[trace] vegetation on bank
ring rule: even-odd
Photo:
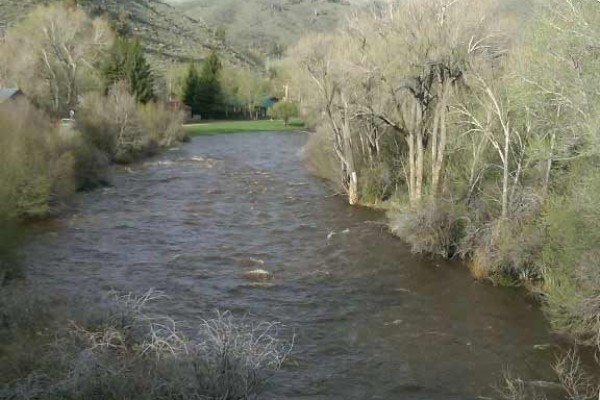
[[[227,133],[241,133],[250,132],[273,131],[292,131],[301,129],[304,127],[304,123],[299,120],[291,120],[287,125],[282,121],[276,120],[272,121],[266,120],[257,120],[253,121],[220,121],[186,125],[185,128],[189,135],[193,136],[218,134]]]
[[[308,163],[317,174],[328,178],[347,195],[350,204],[390,204],[390,229],[409,243],[414,251],[467,259],[474,277],[506,285],[526,285],[539,299],[554,328],[575,338],[580,343],[600,346],[600,260],[598,250],[599,147],[600,95],[600,5],[594,0],[564,0],[534,1],[516,10],[497,0],[475,1],[412,0],[399,2],[382,12],[351,18],[339,33],[310,35],[289,52],[288,64],[294,79],[293,88],[300,94],[305,118],[317,129],[307,147]]]
[[[106,21],[88,16],[82,9],[64,3],[38,7],[7,33],[1,45],[0,81],[3,85],[22,88],[27,97],[0,104],[0,150],[2,167],[0,171],[0,220],[42,218],[57,212],[69,203],[72,194],[77,190],[90,189],[107,182],[108,168],[111,163],[128,163],[186,139],[186,132],[182,127],[183,115],[171,109],[154,94],[155,76],[146,60],[138,41],[116,36]],[[76,118],[65,123],[53,122],[70,115],[73,110]]]
[[[189,399],[193,398],[233,400],[256,398],[267,380],[281,366],[292,346],[277,337],[278,324],[255,324],[223,313],[183,332],[179,323],[159,315],[148,315],[144,308],[147,303],[162,296],[149,292],[141,297],[112,295],[99,301],[66,300],[52,297],[22,284],[18,253],[18,227],[25,221],[50,216],[64,208],[77,190],[92,189],[107,182],[109,166],[114,163],[126,164],[187,140],[189,134],[183,126],[184,116],[177,106],[160,95],[159,77],[147,61],[141,43],[127,36],[128,29],[116,30],[102,18],[92,18],[72,1],[37,8],[7,33],[0,45],[0,85],[23,88],[25,97],[0,103],[0,271],[0,397],[15,399]]]

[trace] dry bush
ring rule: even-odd
[[[254,323],[233,318],[229,313],[217,314],[216,318],[202,321],[196,335],[189,336],[183,333],[181,324],[167,317],[148,313],[148,304],[166,297],[161,293],[151,290],[140,296],[112,293],[92,305],[79,301],[59,312],[60,307],[36,306],[41,295],[30,296],[31,292],[15,288],[1,294],[0,355],[0,397],[15,399],[134,399],[247,399],[256,398],[272,374],[279,369],[293,345],[279,338],[279,323]]]
[[[33,218],[46,216],[64,203],[74,191],[73,176],[73,157],[70,144],[61,139],[57,129],[52,128],[49,121],[42,112],[37,110],[24,100],[0,105],[0,183],[0,219],[13,217]]]
[[[600,384],[594,376],[589,374],[583,367],[581,360],[576,350],[574,348],[558,359],[554,366],[554,370],[559,380],[567,395],[567,400],[597,400],[600,396]]]
[[[361,169],[359,181],[360,196],[362,204],[376,204],[387,199],[392,195],[395,188],[393,184],[392,174],[389,168],[383,163],[374,163]]]
[[[92,147],[84,148],[85,154],[84,161],[88,161],[92,167],[97,164],[102,165],[101,157],[94,153],[95,149],[107,155],[111,161],[119,163],[130,163],[142,157],[154,154],[162,147],[172,146],[176,143],[187,139],[186,133],[182,126],[183,118],[181,114],[170,110],[162,104],[151,103],[144,105],[138,105],[134,97],[130,94],[128,86],[124,81],[114,84],[106,97],[96,93],[90,93],[85,98],[78,118],[78,129],[82,132],[84,142]]]
[[[460,245],[460,254],[469,259],[468,266],[473,276],[477,279],[491,279],[496,283],[511,286],[525,284],[533,286],[542,279],[541,273],[535,264],[541,250],[541,236],[536,227],[523,224],[517,220],[505,220],[499,219],[485,224],[481,227],[468,226],[467,232]]]
[[[127,84],[123,82],[119,82],[112,87],[106,97],[96,93],[92,93],[85,97],[78,118],[78,128],[83,134],[85,140],[92,144],[97,148],[110,156],[112,160],[118,163],[128,163],[133,161],[156,146],[147,135],[144,135],[138,113],[135,98],[130,94]]]
[[[508,369],[504,374],[502,384],[495,388],[502,400],[545,400],[546,397],[533,388],[528,386],[524,380],[514,377]]]
[[[538,223],[538,219],[544,199],[533,190],[516,190],[511,196],[509,207],[509,218],[505,220],[501,217],[493,218],[499,212],[493,208],[496,204],[481,200],[476,204],[472,204],[469,208],[469,217],[459,249],[461,257],[468,259],[468,265],[473,276],[477,279],[490,279],[496,283],[507,285],[529,285],[531,289],[538,287],[543,278],[542,273],[537,265],[538,260],[542,250],[543,240],[543,232]]]
[[[597,375],[587,370],[580,358],[576,349],[572,349],[559,356],[553,367],[558,382],[534,381],[525,381],[512,375],[509,371],[505,372],[502,384],[496,390],[503,400],[545,400],[547,394],[551,398],[561,398],[567,400],[597,400],[600,395],[600,382]]]
[[[417,209],[408,209],[392,212],[390,216],[390,227],[393,233],[411,245],[412,251],[416,253],[427,253],[439,255],[448,258],[452,257],[456,252],[463,233],[464,220],[459,216],[463,213],[451,204],[439,203],[429,203]]]
[[[149,135],[151,139],[161,147],[169,147],[181,142],[188,140],[187,133],[183,127],[184,117],[183,113],[170,110],[166,105],[159,103],[150,103],[139,106],[139,119],[145,134]]]
[[[345,193],[344,185],[338,172],[339,168],[339,161],[337,160],[333,146],[326,132],[323,131],[323,128],[318,128],[314,133],[310,134],[308,141],[304,149],[304,158],[308,168],[313,174],[330,182],[335,190],[340,193]]]
[[[276,323],[264,323],[256,324],[242,320],[237,320],[229,313],[218,313],[216,318],[203,321],[200,328],[199,337],[199,343],[195,345],[193,352],[196,375],[200,387],[204,388],[206,397],[213,399],[244,399],[255,398],[256,394],[261,392],[273,371],[277,371],[286,359],[293,347],[293,343],[287,343],[278,338],[280,325]]]

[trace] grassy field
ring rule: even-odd
[[[289,125],[285,126],[283,121],[226,121],[212,122],[197,124],[186,125],[186,128],[189,134],[193,136],[218,134],[227,133],[241,133],[248,132],[271,131],[293,131],[302,129],[305,125],[300,121],[291,121]]]

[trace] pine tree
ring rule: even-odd
[[[183,101],[186,105],[190,107],[193,115],[197,115],[201,114],[201,110],[199,101],[200,83],[200,76],[197,69],[195,64],[190,64],[184,86]]]
[[[198,93],[198,106],[202,115],[206,118],[216,118],[221,115],[223,108],[222,93],[220,81],[220,73],[222,69],[222,65],[217,54],[214,50],[204,62],[199,82]]]
[[[142,46],[138,40],[123,38],[118,38],[114,44],[108,61],[104,68],[104,74],[107,92],[114,83],[121,81],[128,82],[130,90],[139,102],[146,103],[154,99],[154,78],[150,66],[145,57]]]

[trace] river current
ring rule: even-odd
[[[518,290],[497,288],[473,281],[463,265],[411,254],[409,248],[387,231],[384,214],[367,209],[351,207],[341,198],[333,196],[326,183],[310,175],[302,161],[304,133],[262,133],[204,136],[147,162],[115,171],[111,187],[82,195],[76,211],[33,233],[24,249],[27,278],[50,291],[73,296],[97,295],[109,290],[140,293],[152,288],[165,292],[170,298],[155,305],[159,312],[190,324],[219,310],[258,321],[279,321],[296,334],[294,349],[285,367],[270,383],[264,399],[378,399],[467,400],[493,396],[491,385],[498,383],[507,368],[527,380],[553,380],[550,366],[554,359],[551,335],[541,312]],[[245,278],[246,271],[259,268],[269,271],[275,278],[267,284],[258,284]]]

